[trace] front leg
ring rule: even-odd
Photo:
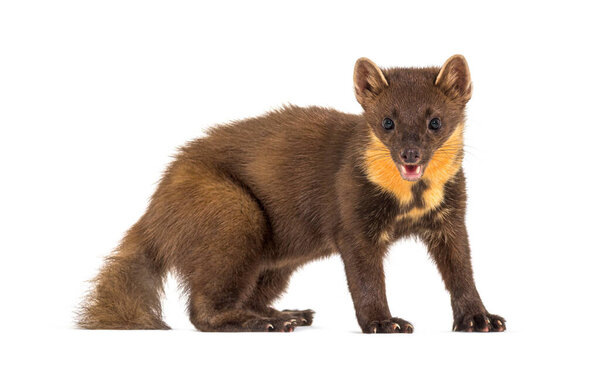
[[[341,247],[340,252],[345,268],[348,283],[355,309],[358,322],[364,333],[413,333],[413,325],[402,319],[392,317],[387,303],[383,265],[383,252],[376,251],[376,246],[353,240],[349,240]]]
[[[475,285],[473,275],[467,231],[464,221],[464,209],[445,209],[447,215],[442,217],[438,216],[433,222],[431,226],[422,231],[421,237],[426,244],[429,252],[435,262],[444,281],[446,288],[450,294],[454,318],[453,331],[478,332],[500,332],[506,329],[505,321],[502,317],[489,314],[483,304]]]

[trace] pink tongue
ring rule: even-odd
[[[408,174],[415,174],[417,170],[417,165],[404,165],[404,168]]]

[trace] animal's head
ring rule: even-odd
[[[465,107],[471,96],[471,80],[468,66],[464,56],[456,55],[448,59],[441,68],[399,68],[381,69],[367,58],[361,58],[356,62],[354,74],[354,83],[356,98],[365,110],[364,117],[371,130],[371,142],[368,159],[375,166],[393,162],[403,180],[416,181],[425,176],[438,175],[434,171],[449,171],[448,165],[455,174],[460,166],[463,150],[462,133],[464,125]],[[370,170],[381,170],[376,167]]]

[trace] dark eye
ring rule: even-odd
[[[386,118],[382,121],[382,125],[386,130],[390,130],[394,128],[394,122],[390,118]]]
[[[441,127],[441,120],[438,118],[435,118],[431,119],[428,126],[430,130],[439,130]]]

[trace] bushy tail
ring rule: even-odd
[[[93,288],[83,302],[78,314],[77,324],[82,328],[89,329],[166,329],[170,328],[162,321],[161,298],[163,291],[164,271],[157,266],[155,261],[151,260],[143,250],[132,229],[127,235],[120,246],[106,260],[98,276],[92,281]]]

